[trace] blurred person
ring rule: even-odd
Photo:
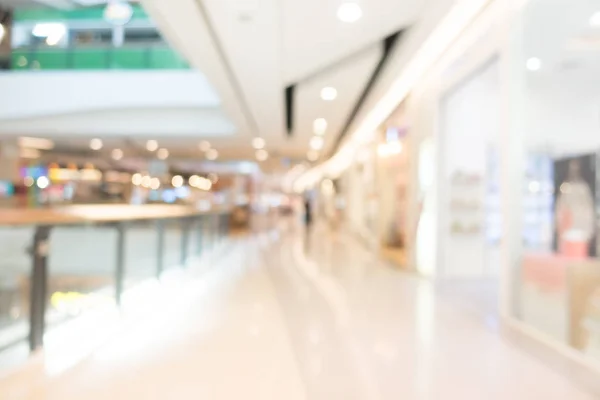
[[[304,219],[305,225],[308,229],[312,224],[312,206],[311,201],[309,196],[306,196],[304,200]]]

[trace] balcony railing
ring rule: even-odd
[[[189,67],[185,60],[178,55],[175,51],[167,46],[154,46],[136,47],[129,46],[125,47],[92,47],[86,48],[82,47],[70,48],[41,48],[13,49],[11,56],[11,69],[16,70],[110,70],[114,69],[125,70],[171,69],[188,69]]]

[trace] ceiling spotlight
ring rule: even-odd
[[[217,159],[219,155],[218,151],[215,149],[211,149],[207,151],[206,156],[207,159],[213,161]]]
[[[362,10],[358,4],[354,2],[347,2],[340,5],[338,9],[337,14],[338,19],[344,22],[349,23],[353,23],[359,20],[362,16]]]
[[[200,150],[204,152],[208,151],[211,147],[211,144],[207,141],[201,141],[199,145]]]
[[[258,161],[265,161],[268,159],[269,155],[267,151],[263,149],[261,149],[256,151],[256,157]]]
[[[182,176],[178,175],[177,175],[173,177],[171,182],[173,187],[177,188],[183,186],[184,180]]]
[[[328,101],[332,101],[336,99],[338,94],[337,90],[335,88],[331,87],[324,87],[321,91],[320,95],[323,100]]]
[[[112,149],[111,155],[114,160],[118,160],[117,161],[122,159],[124,155],[123,151],[120,149],[114,149],[113,151]]]
[[[309,144],[311,149],[316,150],[320,150],[322,149],[324,145],[324,141],[322,137],[321,137],[316,136],[312,137]]]
[[[314,134],[319,135],[324,135],[327,129],[328,125],[326,119],[322,118],[317,118],[313,123],[313,128]]]
[[[146,144],[146,149],[151,152],[153,152],[157,150],[159,145],[158,146],[158,142],[155,140],[148,140]]]
[[[166,160],[169,156],[169,152],[167,149],[163,148],[162,148],[158,150],[157,154],[157,158],[161,160]]]
[[[600,12],[595,12],[590,19],[590,25],[594,27],[600,27]],[[1,38],[0,40],[1,42]]]
[[[526,63],[526,66],[529,71],[536,71],[540,70],[542,66],[542,62],[539,58],[533,57],[531,58],[529,58]]]
[[[264,139],[260,137],[255,137],[252,142],[252,146],[257,150],[262,149],[265,147],[266,143]]]
[[[90,148],[93,150],[97,151],[103,148],[103,143],[101,139],[99,139],[95,138],[97,139],[92,139],[90,142]]]

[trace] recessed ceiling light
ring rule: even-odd
[[[158,146],[158,142],[155,140],[148,140],[146,144],[146,149],[151,152],[153,152],[157,150],[159,145]]]
[[[321,91],[320,95],[323,100],[328,101],[332,101],[336,99],[338,94],[336,89],[332,87],[324,87]]]
[[[542,65],[542,63],[540,59],[535,57],[531,57],[533,58],[529,58],[526,63],[526,68],[530,71],[537,71],[541,69]]]
[[[262,149],[265,147],[266,143],[264,139],[260,137],[255,137],[252,142],[252,146],[257,150]]]
[[[102,149],[103,145],[103,143],[101,139],[99,139],[95,138],[90,141],[90,148],[93,150],[97,150],[95,151]]]
[[[308,152],[307,155],[308,160],[313,162],[317,160],[318,160],[319,156],[319,152],[317,151],[312,150]]]
[[[316,150],[320,150],[323,148],[324,142],[323,138],[318,136],[313,136],[310,141],[310,145],[311,149]]]
[[[113,151],[112,149],[111,155],[114,160],[120,160],[122,159],[124,155],[122,150],[120,149],[114,149]]]
[[[360,6],[355,2],[345,2],[338,7],[337,14],[338,19],[344,22],[349,23],[353,23],[359,20],[362,16],[362,10]]]
[[[313,123],[313,130],[314,134],[319,135],[324,135],[327,129],[328,125],[326,119],[322,118],[317,118]]]
[[[204,152],[208,151],[211,147],[211,144],[207,141],[201,141],[199,145],[200,150]]]
[[[590,25],[594,27],[600,27],[600,12],[595,12],[590,19]]]
[[[219,154],[217,150],[215,149],[211,149],[207,151],[206,156],[207,159],[212,161],[217,159]]]
[[[169,152],[167,149],[163,148],[162,148],[158,150],[157,154],[157,158],[161,160],[166,160],[169,156]]]
[[[264,161],[268,159],[269,155],[267,151],[263,149],[260,149],[256,151],[256,157],[258,161]]]

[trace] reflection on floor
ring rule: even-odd
[[[349,236],[316,228],[307,241],[301,230],[292,229],[233,238],[219,256],[187,272],[184,287],[178,287],[150,305],[143,317],[129,323],[75,365],[57,370],[47,367],[65,354],[58,352],[45,358],[37,358],[24,368],[0,380],[1,400],[210,399],[336,400],[373,399],[567,399],[572,400],[597,398],[546,365],[499,335],[496,325],[485,322],[495,318],[491,304],[480,309],[469,298],[489,295],[488,291],[464,290],[450,283],[439,285],[395,270],[379,260]]]

